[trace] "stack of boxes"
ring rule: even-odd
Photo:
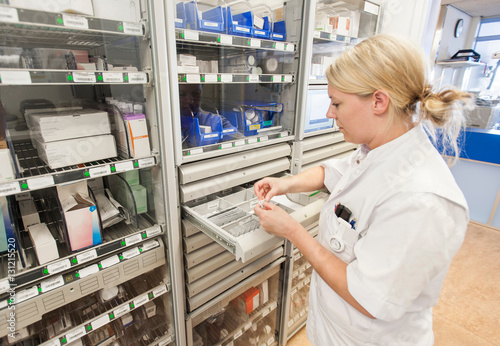
[[[140,184],[139,170],[132,170],[120,174],[127,182],[131,189],[138,215],[148,211],[147,190],[144,186]],[[117,200],[124,205],[133,205],[132,201],[128,201],[130,195],[125,191],[121,191],[120,195],[117,196]]]

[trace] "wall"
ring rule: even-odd
[[[444,21],[442,28],[441,37],[436,60],[440,61],[451,58],[458,50],[465,49],[470,49],[472,46],[472,42],[470,42],[470,36],[469,32],[474,31],[475,33],[475,27],[473,27],[473,17],[462,11],[450,5],[446,6],[446,11]],[[463,19],[464,23],[462,35],[457,39],[454,35],[456,24],[459,19]]]

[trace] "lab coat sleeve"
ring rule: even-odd
[[[463,241],[468,222],[467,209],[444,198],[430,193],[402,193],[398,196],[390,199],[375,208],[371,214],[366,234],[356,244],[354,248],[356,259],[347,266],[348,289],[352,296],[369,312],[379,320],[394,321],[413,309],[428,308],[436,304],[445,276],[453,257],[459,249]],[[419,296],[431,296],[429,306],[419,306]]]
[[[352,156],[353,155],[348,156],[340,159],[332,159],[322,162],[321,165],[324,169],[325,178],[324,179],[324,184],[327,189],[331,192],[335,186],[344,174],[347,169]]]

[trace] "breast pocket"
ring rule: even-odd
[[[356,230],[351,227],[351,225],[344,220],[335,216],[330,218],[333,227],[329,227],[329,230],[326,241],[328,245],[334,254],[346,263],[352,262],[355,258],[354,250],[354,246],[359,238],[359,234]]]

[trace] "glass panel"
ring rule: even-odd
[[[489,36],[500,35],[500,19],[499,17],[496,21],[482,22],[479,30],[478,37]]]

